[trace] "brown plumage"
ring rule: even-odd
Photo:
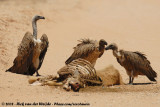
[[[27,32],[23,38],[19,46],[18,51],[17,57],[14,59],[13,66],[11,67],[7,70],[6,71],[12,72],[14,73],[28,75],[33,75],[36,71],[37,75],[38,77],[39,75],[38,70],[39,70],[43,62],[45,55],[47,51],[48,45],[49,44],[48,39],[46,34],[43,34],[41,38],[39,39],[37,39],[37,33],[36,29],[38,28],[34,28],[36,26],[36,21],[40,19],[44,19],[44,17],[40,16],[35,16],[33,19],[32,25],[33,24],[35,24],[33,27],[34,32],[33,35],[31,33]]]
[[[94,40],[87,39],[83,39],[78,41],[80,42],[75,48],[74,46],[74,51],[71,56],[67,59],[65,63],[68,64],[74,60],[80,58],[84,59],[88,61],[94,66],[96,62],[96,60],[102,56],[104,52],[105,46],[106,44],[107,46],[107,42],[106,41],[102,39],[98,42]]]
[[[38,69],[40,69],[40,68],[42,64],[46,53],[48,48],[49,44],[48,38],[46,34],[43,34],[41,38],[40,39],[42,43],[41,46],[41,50],[42,50],[39,57],[40,61]]]
[[[127,75],[128,73],[130,80],[129,78],[129,83],[132,84],[134,79],[134,77],[138,76],[139,75],[145,75],[147,76],[149,80],[153,81],[157,81],[154,79],[157,77],[157,73],[153,70],[150,64],[150,61],[146,58],[145,54],[141,54],[143,53],[136,51],[138,52],[133,52],[121,50],[118,51],[118,46],[114,43],[110,44],[107,48],[106,46],[106,50],[112,49],[113,50],[113,54],[117,59],[118,63],[126,69]]]

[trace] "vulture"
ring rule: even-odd
[[[118,46],[114,43],[111,44],[104,49],[107,50],[111,50],[109,49],[113,50],[113,55],[117,58],[117,62],[122,66],[124,67],[129,77],[129,84],[133,84],[134,77],[137,77],[139,75],[143,75],[147,76],[147,78],[151,81],[156,81],[157,74],[152,68],[150,64],[150,62],[146,57],[146,55],[142,53],[137,51],[135,52],[128,51],[122,50],[118,50]]]
[[[77,46],[73,48],[74,50],[74,51],[70,57],[65,61],[65,64],[69,64],[70,63],[74,60],[80,58],[84,59],[88,61],[94,66],[96,62],[96,60],[102,56],[104,52],[105,48],[105,45],[107,45],[107,42],[103,39],[102,38],[99,42],[95,40],[86,39],[82,39],[78,41],[81,43],[77,44]]]
[[[37,24],[36,22],[40,19],[45,19],[45,17],[36,15],[36,16],[33,17],[32,22],[33,31],[33,35],[29,32],[26,33],[23,38],[18,48],[18,52],[17,56],[14,60],[13,62],[13,66],[9,68],[6,72],[10,72],[20,74],[29,75],[33,75],[36,71],[37,76],[40,76],[38,72],[43,62],[45,55],[47,51],[48,45],[49,44],[47,35],[45,34],[44,33],[40,39],[37,39]]]

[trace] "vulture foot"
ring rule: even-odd
[[[37,70],[36,72],[36,76],[41,76],[38,72]]]
[[[129,83],[128,85],[133,85],[133,83]]]

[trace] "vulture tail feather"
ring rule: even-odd
[[[157,77],[157,73],[153,70],[149,70],[151,71],[148,71],[150,75],[147,75],[148,79],[152,81],[156,81],[155,77],[156,78]]]
[[[69,57],[65,62],[65,64],[68,64],[74,60],[72,57]]]
[[[11,72],[12,70],[11,71],[12,67],[11,67],[4,72]]]

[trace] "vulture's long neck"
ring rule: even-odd
[[[37,39],[37,23],[35,22],[37,22],[34,18],[32,21],[33,33],[34,38]]]
[[[118,48],[113,50],[113,55],[117,58],[121,57],[121,55],[119,51],[118,52]]]
[[[99,51],[103,51],[105,47],[105,45],[100,45],[99,47]]]

